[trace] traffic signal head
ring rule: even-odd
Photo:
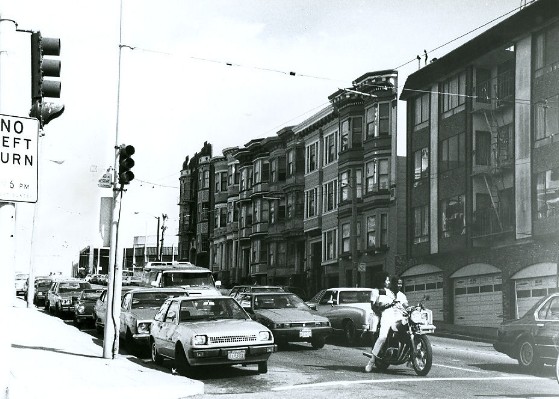
[[[118,149],[119,153],[119,172],[118,170],[119,182],[121,184],[129,184],[134,178],[134,173],[130,170],[135,164],[134,160],[130,157],[135,153],[135,148],[131,145],[122,144]]]
[[[50,38],[42,37],[41,32],[33,32],[31,35],[31,58],[32,102],[36,100],[40,100],[44,97],[49,97],[60,98],[61,88],[61,82],[58,80],[52,80],[44,79],[44,77],[60,77],[61,63],[59,59],[55,58],[45,58],[44,56],[52,56],[56,57],[60,56],[60,39],[56,38]]]

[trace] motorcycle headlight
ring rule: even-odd
[[[258,335],[259,340],[264,341],[268,341],[272,339],[271,337],[271,333],[267,331],[260,331]]]
[[[411,321],[417,324],[421,323],[422,321],[422,316],[420,311],[416,310],[413,310],[410,316]]]
[[[137,332],[143,334],[149,334],[151,322],[138,322],[137,327]]]
[[[193,338],[193,344],[196,345],[206,345],[208,341],[208,337],[205,335],[195,335]]]

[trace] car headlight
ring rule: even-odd
[[[81,304],[79,304],[77,308],[78,313],[84,313],[85,309],[85,307]]]
[[[208,339],[207,335],[195,335],[193,338],[193,344],[196,345],[206,345],[208,341]]]
[[[137,332],[141,334],[148,334],[150,330],[150,328],[151,322],[138,322],[137,325]]]
[[[420,311],[416,310],[415,310],[413,311],[412,312],[410,318],[412,322],[418,324],[422,322],[422,316]]]
[[[267,341],[272,340],[271,333],[268,331],[260,331],[258,335],[259,340],[263,341]]]

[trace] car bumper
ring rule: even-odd
[[[188,353],[188,360],[191,366],[214,365],[223,365],[246,364],[258,363],[263,361],[267,361],[271,354],[277,351],[277,347],[274,343],[268,345],[229,347],[225,348],[197,349],[190,349]],[[230,359],[231,354],[240,352],[238,351],[244,351],[244,359]]]
[[[298,328],[278,329],[272,329],[273,337],[278,341],[282,340],[292,342],[310,342],[314,338],[325,338],[332,334],[332,327],[296,327]]]
[[[494,349],[499,352],[507,355],[510,357],[514,358],[514,345],[515,344],[506,342],[500,341],[496,341],[493,345]]]
[[[75,313],[75,318],[78,320],[94,320],[94,318],[93,314],[85,314]]]
[[[60,305],[59,307],[60,311],[64,313],[69,312],[74,312],[75,308],[75,306],[73,305]]]

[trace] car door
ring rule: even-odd
[[[170,305],[172,301],[168,298],[163,304],[159,310],[154,317],[150,330],[150,334],[153,338],[157,347],[159,352],[161,353],[161,348],[163,344],[162,335],[161,331],[162,331],[165,321],[166,314]]]
[[[122,338],[126,333],[127,325],[127,318],[130,314],[132,299],[132,293],[128,293],[124,295],[121,305],[120,320],[120,331],[119,329]]]
[[[180,307],[180,303],[176,300],[175,300],[170,303],[168,311],[166,313],[164,321],[160,330],[159,334],[161,341],[161,354],[170,357],[174,357],[174,348],[175,344],[173,339],[173,335],[176,329]]]
[[[534,341],[538,354],[542,357],[553,359],[557,359],[557,351],[556,347],[559,330],[559,295],[554,295],[549,298],[538,310],[536,314],[536,327],[534,331]]]
[[[106,316],[106,307],[107,291],[105,290],[99,299],[96,308],[96,313],[98,318],[101,319],[103,325],[104,325]]]

